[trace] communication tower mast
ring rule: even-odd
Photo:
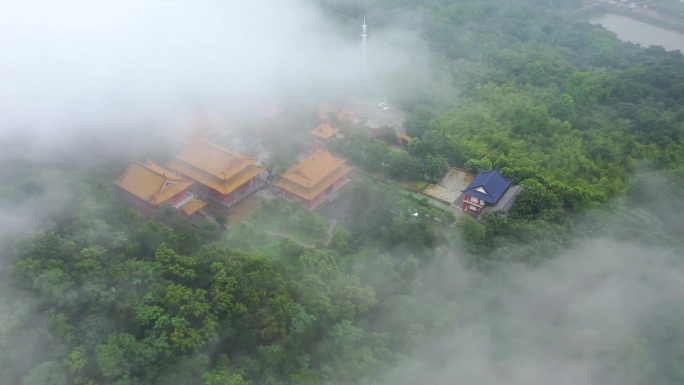
[[[367,31],[367,27],[365,22],[365,18],[364,16],[364,21],[362,27],[362,35],[361,33],[362,41],[362,61],[363,59],[362,68],[362,77],[365,77],[366,67],[366,45]]]

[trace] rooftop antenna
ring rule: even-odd
[[[363,58],[362,71],[362,77],[365,77],[366,67],[366,44],[367,32],[367,28],[364,16],[364,21],[362,27],[362,35],[361,33],[362,41],[362,54]]]

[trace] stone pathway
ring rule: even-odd
[[[309,249],[314,249],[317,246],[303,242],[287,234],[279,232],[275,232],[268,230],[263,230],[266,235],[282,238],[286,238],[294,242],[304,248]],[[332,220],[328,228],[327,233],[327,238],[325,242],[325,246],[328,247],[332,240],[333,234],[338,222],[337,220]],[[252,222],[244,221],[242,222],[253,226]]]
[[[278,232],[274,232],[267,230],[263,230],[266,234],[271,236],[283,238],[286,238],[290,240],[304,248],[309,249],[314,249],[315,245],[308,244],[300,241],[286,234]]]
[[[263,229],[262,231],[267,235],[282,238],[286,238],[296,243],[302,247],[308,249],[314,249],[315,245],[308,244],[294,238],[287,234],[279,232],[275,232],[268,230]],[[242,223],[248,224],[254,226],[254,224],[248,221],[243,221]]]
[[[327,239],[325,243],[325,246],[328,247],[332,240],[333,234],[334,236],[334,231],[338,222],[338,221],[333,219],[330,223],[327,233]]]

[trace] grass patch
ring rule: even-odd
[[[429,183],[425,181],[409,181],[407,182],[397,182],[401,187],[407,190],[414,192],[418,192],[424,189]]]
[[[365,176],[385,183],[394,185],[408,191],[417,192],[421,190],[426,187],[430,183],[422,180],[414,181],[398,180],[379,172],[373,172],[358,166],[356,168],[357,174]]]
[[[232,226],[229,230],[229,237],[237,237],[244,236],[249,237],[251,233],[258,233],[263,232],[266,237],[275,239],[278,241],[284,238],[282,234],[294,240],[313,246],[326,240],[329,223],[328,219],[315,213],[302,208],[300,205],[280,200],[265,202],[259,210],[244,220],[243,226],[252,226],[253,228],[248,231],[248,234],[239,234],[240,226]],[[271,245],[266,248],[272,248]]]
[[[205,218],[199,215],[193,215],[188,219],[191,224],[196,227],[199,228],[210,225],[215,226],[216,225]]]
[[[252,217],[255,228],[262,230],[267,230],[274,233],[281,233],[299,241],[312,245],[314,245],[318,242],[324,242],[326,238],[326,232],[329,224],[327,219],[316,214],[304,216],[292,221],[292,217],[284,218],[279,216],[261,215],[258,214]],[[311,221],[314,223],[305,224],[304,227],[293,225],[294,221]],[[304,230],[308,228],[312,230]]]
[[[281,254],[280,243],[283,238],[269,235],[261,230],[257,230],[253,225],[244,223],[230,226],[228,229],[227,243],[231,247],[261,254],[269,258],[278,258]]]

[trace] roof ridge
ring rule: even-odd
[[[311,178],[300,168],[300,169],[294,172],[293,173],[293,174],[297,174],[302,176],[304,178],[310,182],[312,182]]]
[[[256,160],[256,158],[252,157],[250,157],[237,153],[221,145],[209,140],[205,139],[199,139],[199,141],[203,142],[208,145],[220,151],[221,151],[241,160]]]
[[[156,166],[161,169],[164,168],[160,166],[153,162],[148,160],[148,161],[143,162],[139,161],[135,161],[132,163],[135,163],[141,166],[148,171],[160,176],[164,177],[165,179],[169,179],[169,177],[163,172],[161,173],[156,170],[152,168],[148,167],[148,165]],[[178,178],[181,179],[183,178]]]
[[[310,154],[308,157],[292,167],[280,176],[286,178],[301,178],[299,182],[294,182],[309,187],[313,186],[321,181],[321,175],[311,168],[320,163],[333,165],[336,168],[345,163],[346,159],[337,158],[328,151],[319,149]]]
[[[302,161],[298,163],[288,170],[286,173],[299,173],[302,175],[304,175],[301,170],[306,164],[311,163],[312,163],[321,156],[328,151],[324,150],[315,150],[314,152]]]
[[[488,174],[485,180],[484,180],[482,184],[483,188],[486,183],[489,182],[490,178],[494,175],[494,170],[490,170],[490,171],[486,173]]]
[[[161,182],[158,187],[154,190],[154,194],[147,200],[152,201],[161,193],[161,191],[168,180],[168,178],[165,174],[161,174],[155,170],[148,167],[148,164],[154,164],[153,162],[149,161],[142,162],[137,160],[132,162],[129,166],[127,170],[121,178],[123,178],[129,172],[131,168],[134,164],[138,166],[145,172],[149,174],[152,174],[156,176],[161,178]]]

